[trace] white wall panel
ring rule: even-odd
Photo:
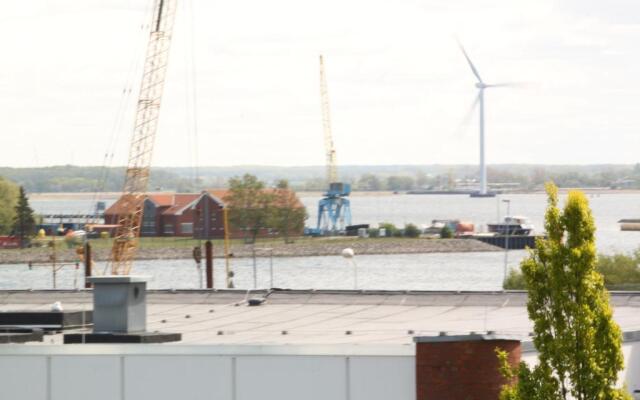
[[[280,400],[346,400],[346,364],[345,357],[341,356],[242,356],[237,358],[237,400],[275,399]]]
[[[46,356],[0,356],[0,399],[39,400],[46,400],[47,382],[47,365]]]
[[[415,357],[410,356],[390,357],[368,356],[358,356],[349,358],[350,370],[350,400],[383,400],[387,399],[400,400],[415,400],[416,396],[415,375]]]
[[[623,345],[623,351],[625,359],[625,370],[621,381],[626,384],[630,392],[634,393],[636,390],[640,392],[640,342],[631,342]],[[637,393],[638,397],[640,399],[640,393]]]
[[[121,398],[121,390],[120,357],[109,355],[94,355],[88,356],[83,355],[79,356],[51,356],[51,400],[115,400]]]
[[[203,400],[207,399],[224,400],[232,400],[232,358],[227,356],[195,356],[126,356],[125,361],[125,399],[158,400]]]

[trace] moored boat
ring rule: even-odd
[[[530,235],[534,228],[529,219],[525,217],[521,216],[508,216],[504,218],[504,222],[498,223],[491,223],[487,224],[488,230],[489,232],[494,233],[498,235],[514,235],[523,236]]]

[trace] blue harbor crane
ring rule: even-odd
[[[323,58],[320,54],[320,87],[324,135],[326,155],[326,170],[327,180],[329,187],[323,198],[318,202],[318,209],[317,228],[310,233],[317,235],[327,235],[338,234],[344,232],[347,226],[351,225],[351,213],[349,197],[351,190],[350,184],[338,181],[337,171],[336,154],[331,131],[329,100]]]
[[[319,201],[318,206],[317,233],[324,235],[329,235],[344,232],[347,226],[351,225],[351,216],[350,201],[347,197],[351,192],[350,184],[339,182],[334,182],[329,184],[329,190],[323,195],[326,196]]]

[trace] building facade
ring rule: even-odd
[[[227,190],[221,189],[209,189],[198,194],[166,193],[149,193],[144,200],[141,237],[192,237],[196,239],[223,239],[225,235],[224,229],[225,207],[224,199],[227,194]],[[117,225],[119,217],[123,211],[122,201],[118,200],[104,212],[106,225]],[[230,226],[229,238],[242,238],[246,236],[246,231]],[[259,237],[267,237],[279,234],[270,228],[264,228],[259,231]],[[303,230],[288,233],[292,236],[301,235]],[[298,200],[296,207],[304,207]]]
[[[144,201],[143,210],[143,216],[141,230],[141,237],[175,236],[184,237],[193,237],[195,232],[194,227],[196,212],[194,205],[204,194],[177,194],[156,193],[147,195]],[[118,219],[123,211],[121,201],[119,200],[105,211],[105,224],[118,224]]]

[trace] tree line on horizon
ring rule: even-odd
[[[248,166],[243,167],[204,167],[199,169],[197,180],[194,168],[168,167],[159,167],[152,170],[149,187],[150,191],[196,192],[208,188],[226,188],[230,178],[248,173],[267,183],[275,185],[280,179],[286,179],[295,191],[320,191],[327,190],[323,167],[280,167]],[[640,189],[640,164],[630,165],[552,166],[518,165],[497,165],[488,167],[489,182],[497,184],[516,184],[518,188],[525,190],[541,190],[545,181],[553,181],[560,187],[598,187]],[[472,185],[477,175],[477,167],[469,165],[447,166],[345,166],[340,168],[341,180],[351,184],[354,191],[402,191],[420,189],[452,189],[462,184]],[[56,192],[118,192],[122,190],[124,167],[84,167],[67,165],[35,168],[0,168],[0,176],[16,183],[31,193]]]

